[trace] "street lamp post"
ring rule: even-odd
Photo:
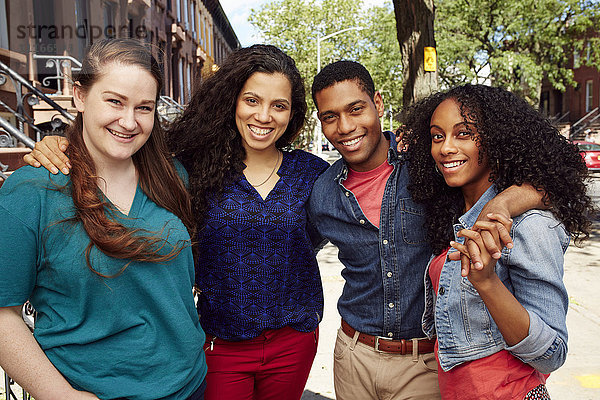
[[[317,32],[317,73],[319,73],[321,69],[321,57],[320,46],[322,41],[330,38],[339,34],[352,30],[360,30],[365,29],[362,27],[358,27],[354,26],[356,27],[351,27],[340,30],[322,37]],[[317,150],[316,154],[318,155],[322,154],[322,144],[321,146],[322,138],[322,132],[319,121],[317,124]]]
[[[355,26],[356,27],[351,27],[340,30],[322,37],[321,37],[319,33],[317,33],[317,73],[321,71],[321,66],[320,47],[321,41],[325,40],[342,33],[352,30],[360,30],[364,29],[363,27],[359,27]]]

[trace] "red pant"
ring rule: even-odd
[[[232,342],[216,339],[211,347],[212,336],[208,335],[204,346],[208,368],[208,373],[206,377],[207,386],[204,400],[241,400],[300,399],[302,395],[317,349],[318,339],[318,329],[310,333],[299,332],[288,326],[280,329],[264,331],[261,335],[253,339],[239,342]]]

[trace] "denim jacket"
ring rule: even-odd
[[[421,317],[424,309],[423,300],[423,276],[431,250],[425,239],[423,209],[411,199],[407,188],[408,178],[406,155],[397,153],[395,140],[391,140],[387,161],[394,167],[384,190],[379,228],[368,221],[353,193],[344,186],[348,171],[348,167],[343,159],[338,160],[315,181],[309,204],[310,219],[320,234],[339,248],[339,259],[344,266],[342,273],[346,284],[338,303],[338,309],[342,317],[350,326],[364,333],[396,339],[425,337],[421,327]]]
[[[531,210],[515,218],[510,233],[515,246],[511,249],[504,248],[495,268],[496,273],[503,283],[527,311],[530,319],[528,336],[514,346],[508,346],[478,293],[468,279],[460,274],[460,261],[445,261],[440,277],[438,294],[434,293],[429,275],[429,266],[425,274],[425,312],[423,316],[423,329],[431,339],[437,332],[439,347],[439,364],[446,371],[464,362],[485,357],[505,349],[521,360],[543,373],[549,373],[557,369],[564,363],[567,353],[567,339],[566,316],[568,305],[568,296],[563,281],[564,253],[569,245],[569,236],[562,224],[558,222],[549,211]],[[454,225],[454,235],[462,229],[472,227],[485,204],[498,193],[493,184],[468,212],[459,218],[459,223]],[[455,237],[456,242],[463,242],[464,238]]]

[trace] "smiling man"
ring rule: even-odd
[[[408,190],[408,172],[405,166],[405,154],[398,153],[390,132],[382,132],[380,121],[384,108],[382,97],[375,89],[371,76],[362,65],[349,61],[340,61],[327,66],[315,77],[312,92],[324,134],[343,157],[335,163],[316,181],[312,192],[309,210],[318,231],[339,248],[339,257],[345,268],[342,272],[346,282],[337,306],[343,320],[334,351],[334,382],[337,399],[440,399],[437,378],[437,365],[433,351],[434,342],[425,338],[420,324],[424,308],[423,275],[431,250],[425,238],[423,209],[410,198]]]
[[[371,76],[362,65],[351,61],[338,61],[327,66],[313,79],[312,92],[324,134],[342,156],[314,184],[309,205],[311,220],[320,234],[338,247],[345,285],[337,306],[342,319],[334,351],[334,383],[337,400],[392,399],[440,399],[433,340],[426,339],[421,324],[424,307],[424,272],[432,251],[426,240],[423,208],[412,200],[408,188],[408,153],[398,153],[391,132],[382,132],[380,121],[384,108],[382,97],[375,89]],[[545,208],[541,201],[541,194],[528,185],[510,187],[494,199],[481,214],[484,220],[489,212],[515,216],[533,208]],[[491,254],[501,255],[494,239],[485,244]],[[504,244],[511,240],[503,235]]]

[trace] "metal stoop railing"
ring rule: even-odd
[[[174,122],[185,110],[184,106],[183,106],[170,97],[163,95],[159,97],[159,101],[157,107],[157,111],[159,120],[163,126],[167,126]]]
[[[577,121],[571,126],[570,139],[572,140],[581,139],[584,135],[585,129],[599,119],[600,117],[599,107],[592,110],[585,115]]]
[[[55,68],[56,75],[54,76],[45,77],[42,81],[42,85],[49,86],[51,80],[56,80],[57,84],[57,90],[56,95],[63,95],[62,86],[64,81],[71,81],[69,74],[64,71],[73,71],[77,72],[81,70],[82,64],[76,59],[70,56],[44,55],[33,54],[33,59],[46,60],[46,68]],[[73,63],[75,67],[72,66]]]
[[[39,104],[41,99],[68,121],[73,121],[75,118],[57,103],[45,94],[35,87],[28,81],[5,64],[0,61],[0,84],[6,83],[7,78],[10,79],[15,90],[16,102],[16,109],[11,108],[1,101],[0,105],[14,115],[17,121],[17,127],[14,126],[5,119],[0,117],[0,125],[6,133],[29,148],[33,148],[34,142],[25,134],[24,127],[25,123],[29,126],[36,132],[37,140],[41,138],[42,131],[35,125],[31,116],[27,114],[24,105],[26,101],[30,105]],[[13,142],[11,146],[9,142],[7,147],[14,147],[17,144]],[[23,93],[25,87],[29,91]]]

